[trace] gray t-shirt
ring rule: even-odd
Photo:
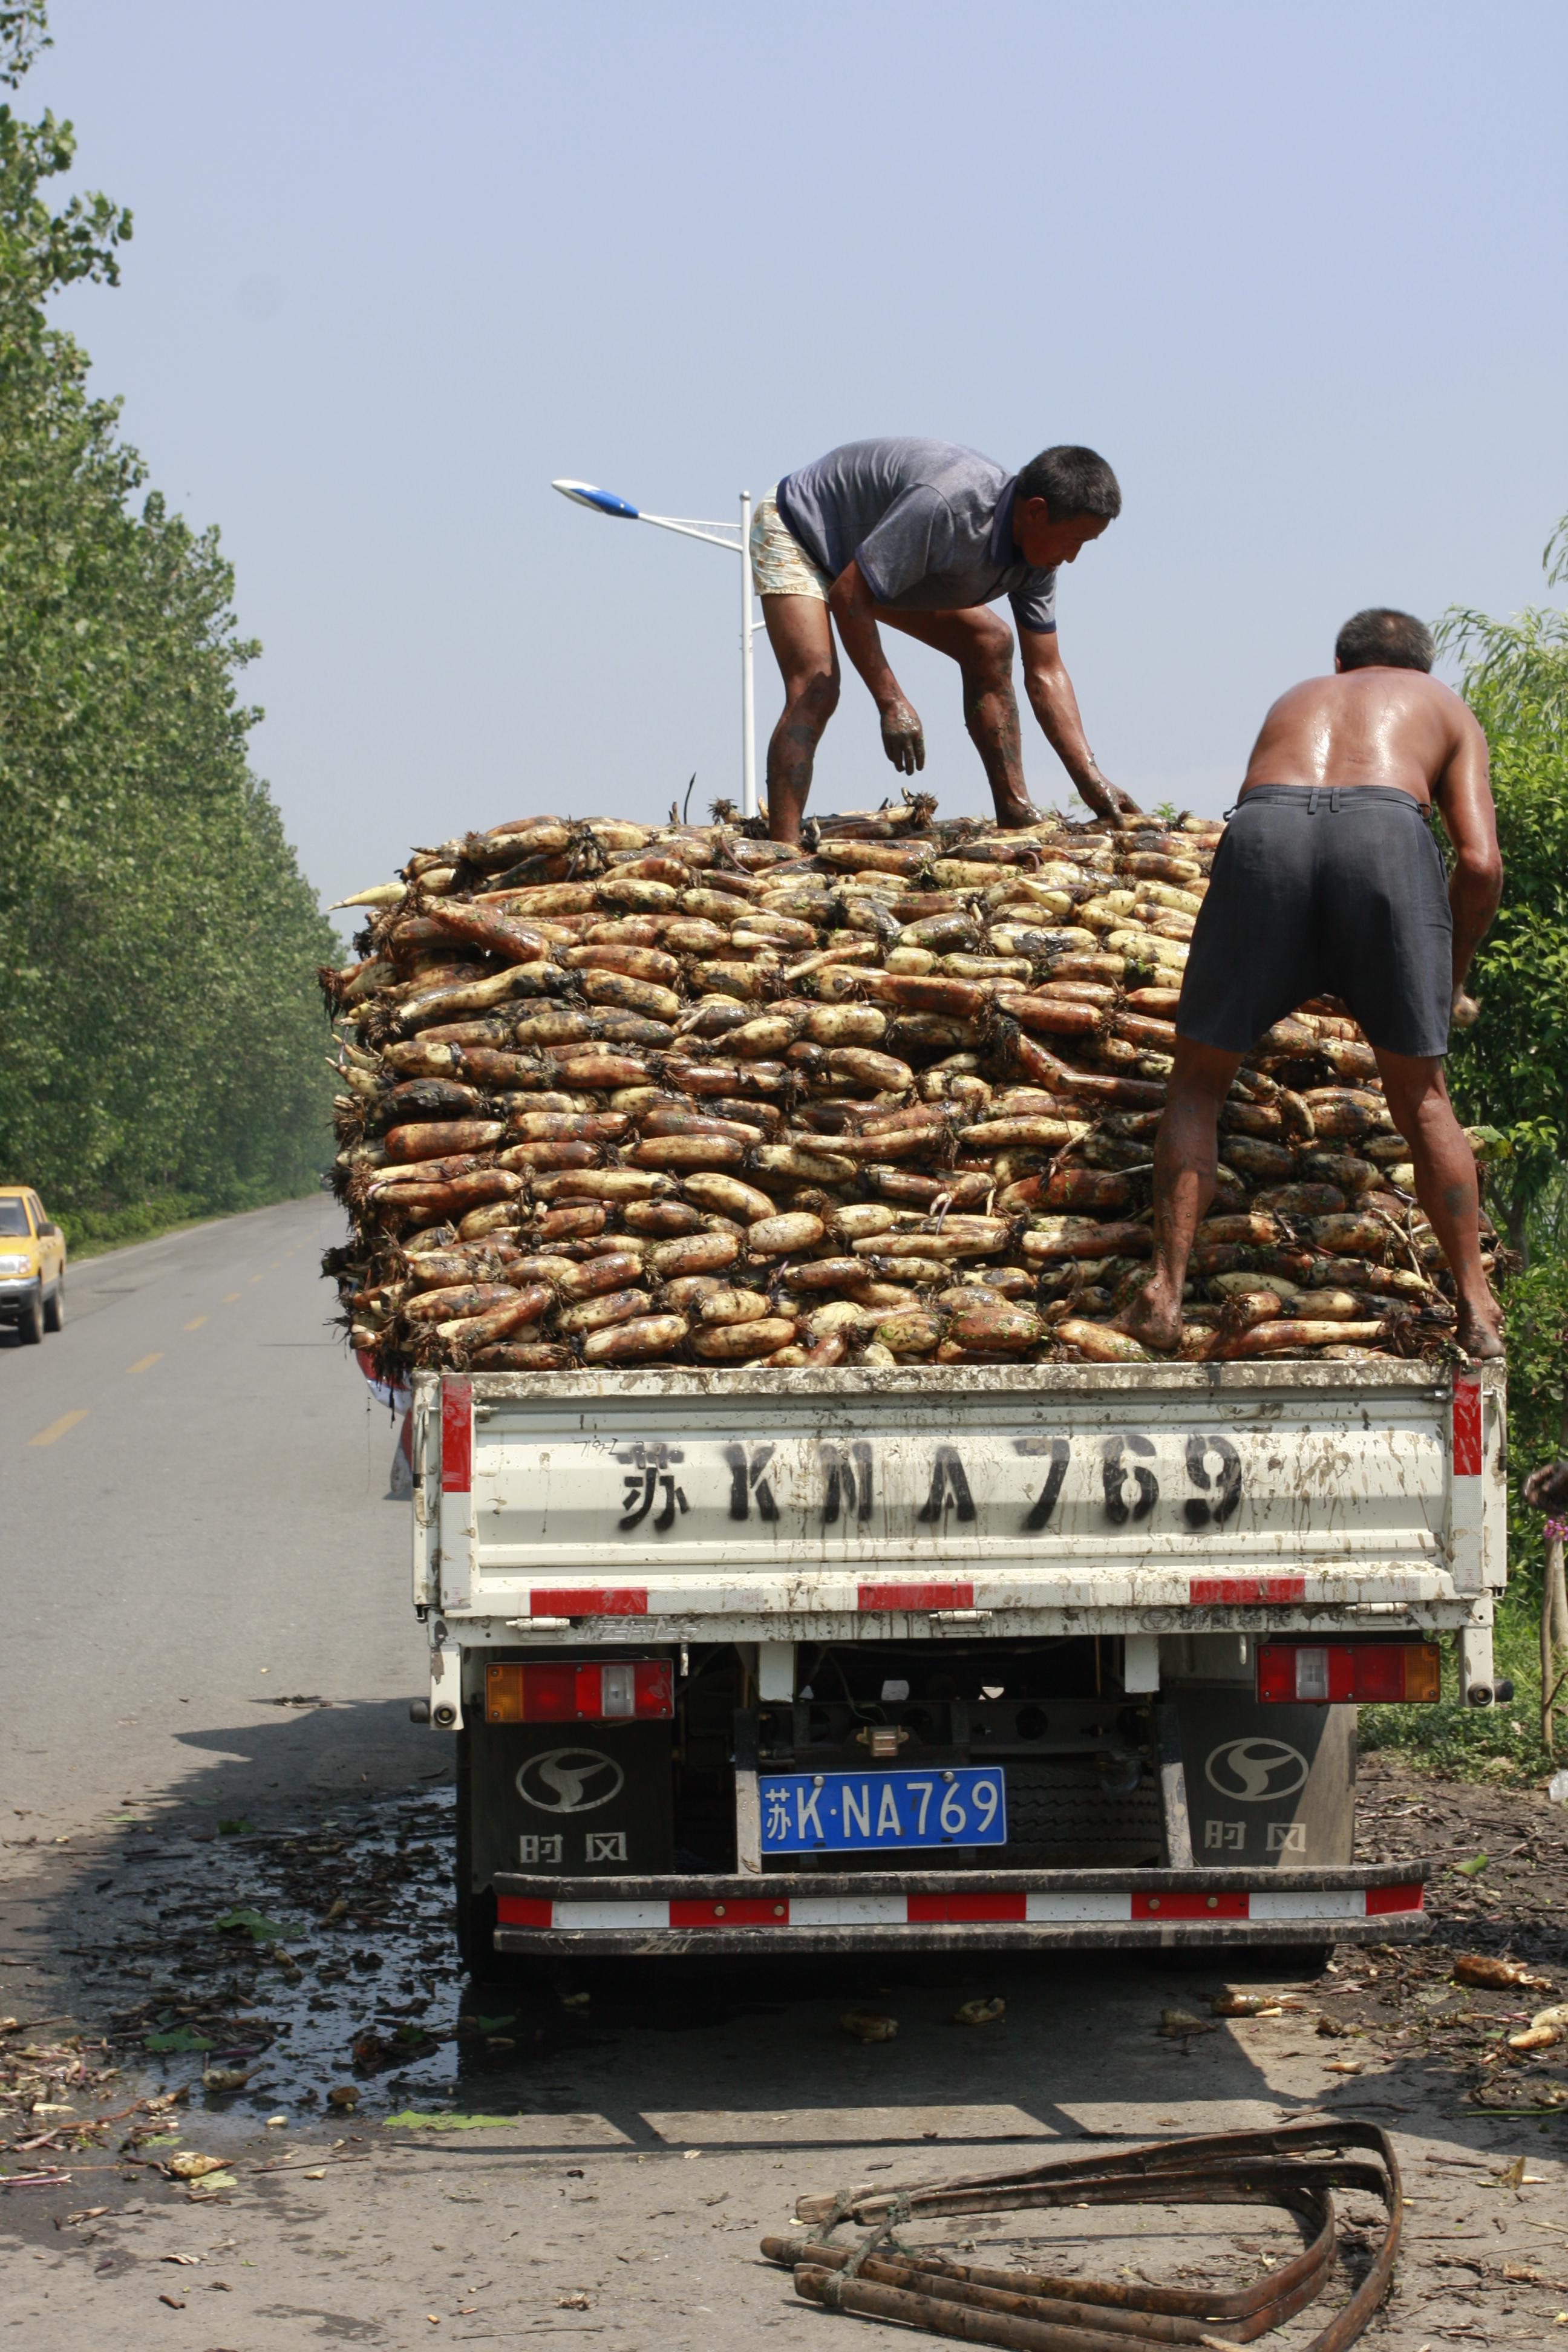
[[[1007,594],[1019,626],[1040,633],[1056,629],[1056,571],[1033,568],[1023,561],[1012,539],[1012,513],[1016,478],[975,451],[945,442],[910,438],[881,438],[844,445],[780,480],[775,495],[789,530],[833,579],[854,559],[878,603],[898,609],[942,611],[978,606]]]

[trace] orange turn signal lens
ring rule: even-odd
[[[1441,1654],[1438,1645],[1429,1643],[1344,1642],[1332,1643],[1267,1643],[1259,1644],[1257,1655],[1257,1696],[1260,1701],[1304,1704],[1434,1703],[1441,1696]]]
[[[1405,1684],[1404,1697],[1406,1702],[1436,1703],[1441,1697],[1441,1653],[1436,1643],[1406,1647],[1402,1652],[1405,1661]]]
[[[669,1661],[634,1661],[521,1663],[490,1663],[486,1669],[486,1721],[495,1724],[668,1719],[673,1716],[673,1664]]]

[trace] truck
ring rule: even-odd
[[[1494,1601],[1506,1578],[1506,1387],[1501,1364],[1372,1359],[1247,1361],[418,1373],[413,1397],[414,1604],[429,1634],[429,1690],[414,1713],[457,1741],[457,1924],[469,1967],[573,1955],[1013,1949],[1044,1947],[1265,1947],[1273,1969],[1312,1967],[1331,1943],[1403,1942],[1422,1934],[1427,1864],[1354,1861],[1357,1706],[1434,1702],[1448,1638],[1467,1706],[1507,1702],[1491,1654]]]

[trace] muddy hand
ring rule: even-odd
[[[1096,772],[1079,780],[1078,787],[1080,795],[1094,813],[1113,822],[1127,818],[1138,818],[1143,814],[1129,794]]]
[[[912,707],[900,698],[888,705],[881,713],[881,735],[887,756],[900,774],[912,774],[924,768],[925,751],[921,723]]]

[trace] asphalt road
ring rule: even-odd
[[[37,1849],[136,1805],[262,1806],[308,1792],[395,1785],[441,1767],[447,1746],[407,1724],[406,1700],[424,1687],[422,1643],[408,1603],[407,1507],[386,1498],[395,1430],[327,1320],[333,1297],[319,1274],[320,1251],[341,1236],[342,1213],[325,1201],[285,1203],[82,1262],[68,1274],[66,1329],[31,1348],[0,1333],[0,1463],[6,1636],[0,1665],[4,1728],[0,1872],[26,1866]],[[300,1711],[276,1702],[307,1695],[336,1704]]]
[[[7,1635],[0,1659],[0,2084],[13,2084],[0,2168],[0,2340],[53,2352],[98,2344],[223,2352],[594,2336],[605,2352],[743,2352],[764,2329],[783,2347],[896,2340],[802,2304],[757,2247],[801,2193],[1016,2165],[1100,2145],[1342,2115],[1387,2125],[1398,2140],[1408,2202],[1397,2289],[1367,2340],[1381,2352],[1552,2339],[1567,2294],[1563,2115],[1520,2076],[1511,2114],[1479,2112],[1421,2021],[1467,2004],[1440,1950],[1409,1980],[1390,2026],[1361,2036],[1343,2008],[1390,1960],[1345,1951],[1300,2011],[1219,2021],[1208,2006],[1219,1986],[1258,1972],[1225,1954],[852,1958],[832,1966],[599,1965],[538,1980],[464,1983],[449,1940],[447,1743],[406,1721],[424,1661],[407,1599],[407,1508],[385,1497],[394,1433],[331,1330],[316,1259],[341,1227],[334,1209],[310,1202],[214,1224],[79,1266],[64,1333],[27,1350],[0,1339],[0,1470]],[[1110,2276],[1244,2283],[1295,2242],[1268,2212],[1222,2209],[1028,2215],[954,2240],[981,2257]],[[1438,1933],[1526,1951],[1568,1993],[1556,1927],[1452,1877],[1462,1913]],[[1561,1827],[1530,1791],[1485,1833],[1492,1852],[1524,1856]],[[1343,2272],[1327,2301],[1341,2303],[1378,2214],[1352,2193]],[[896,2038],[862,2047],[839,2019],[866,2005],[897,2018]],[[241,1905],[285,1920],[289,1952],[234,1931]],[[232,2167],[191,2189],[173,2175],[176,2147]],[[237,2091],[203,2071],[236,2044],[258,2053]],[[960,2002],[998,1993],[1005,2015],[975,2030],[954,2021]],[[1403,1792],[1389,1820],[1422,1813],[1418,1788]],[[1201,2030],[1161,2032],[1173,2002]]]

